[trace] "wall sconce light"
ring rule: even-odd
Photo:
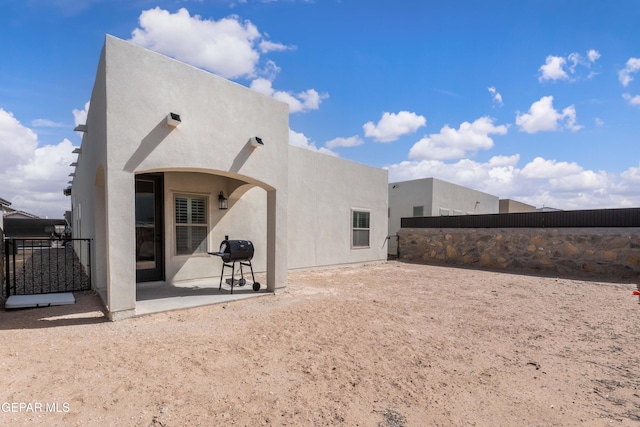
[[[172,112],[167,116],[167,122],[168,126],[173,127],[177,127],[181,122],[181,120],[180,115]]]
[[[218,206],[220,210],[227,210],[228,208],[228,199],[224,197],[224,195],[222,191],[221,191],[218,197]]]
[[[74,129],[74,131],[79,132],[87,133],[88,131],[87,125],[85,124],[78,124]]]
[[[250,143],[252,147],[260,147],[264,146],[264,144],[262,138],[258,137],[251,137],[250,139]]]

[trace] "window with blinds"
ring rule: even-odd
[[[364,211],[355,211],[355,209],[352,213],[352,247],[370,247],[370,212]]]
[[[206,242],[208,228],[207,215],[207,199],[202,197],[179,196],[175,198],[175,215],[176,237],[176,254],[180,255],[207,252],[207,240]]]

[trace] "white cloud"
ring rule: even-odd
[[[329,155],[333,156],[338,157],[337,153],[336,153],[325,147],[317,148],[314,142],[310,141],[303,133],[299,133],[289,129],[289,144],[295,146],[307,149]]]
[[[67,187],[68,175],[72,170],[70,163],[76,160],[76,155],[71,153],[75,147],[67,138],[55,145],[46,145],[38,148],[38,136],[30,129],[23,126],[11,113],[0,108],[0,167],[1,197],[12,202],[12,208],[29,212],[42,217],[61,218],[66,210],[70,209],[69,200],[61,191]]]
[[[576,112],[575,107],[572,105],[563,109],[562,113],[561,118],[566,119],[565,128],[575,132],[576,131],[580,130],[583,126],[576,124]]]
[[[621,173],[621,181],[616,186],[615,191],[619,194],[624,195],[630,197],[638,197],[638,189],[640,186],[640,167],[631,167],[625,171]],[[636,202],[633,206],[640,206],[640,203]]]
[[[481,163],[466,159],[451,163],[435,160],[407,161],[387,166],[390,182],[394,182],[421,178],[434,177],[495,195],[501,198],[510,198],[539,207],[548,206],[563,209],[585,209],[640,206],[640,195],[637,190],[640,183],[640,168],[632,167],[619,174],[587,170],[573,162],[561,162],[538,158],[520,168],[518,167],[519,155],[511,156],[496,156],[485,163]]]
[[[500,106],[504,105],[503,104],[503,100],[501,94],[498,92],[497,91],[495,87],[489,87],[488,90],[493,96],[493,99],[494,103]]]
[[[38,144],[38,136],[30,129],[25,127],[14,117],[12,113],[0,108],[0,154],[0,171],[5,171],[17,165],[29,161]],[[4,195],[0,195],[0,197],[7,199]],[[7,181],[0,181],[4,183]]]
[[[460,158],[464,156],[469,152],[475,152],[480,149],[488,149],[493,147],[493,140],[489,135],[495,134],[502,135],[506,134],[508,129],[506,125],[495,126],[492,119],[488,117],[482,117],[471,123],[467,122],[463,122],[457,130],[445,125],[438,134],[432,134],[423,138],[415,144],[414,144],[409,153],[409,157],[413,159],[436,159],[440,160],[449,159]]]
[[[515,154],[510,156],[498,155],[491,158],[488,163],[492,167],[507,167],[516,166],[520,158],[519,154]]]
[[[604,171],[596,172],[589,170],[584,170],[577,173],[563,176],[558,178],[553,178],[549,179],[550,189],[555,192],[574,193],[587,192],[598,193],[605,192],[607,188],[613,185],[610,179]]]
[[[328,98],[329,94],[319,94],[315,89],[311,89],[295,94],[283,91],[277,91],[273,89],[271,80],[263,78],[259,78],[252,81],[250,88],[260,93],[289,104],[290,109],[290,113],[305,112],[318,109],[322,101]]]
[[[329,141],[325,143],[326,148],[345,147],[351,147],[358,146],[364,144],[364,141],[360,137],[356,135],[357,136],[352,136],[347,138],[341,137],[336,138]]]
[[[85,107],[81,110],[75,109],[72,110],[73,117],[74,115],[74,120],[75,126],[82,124],[86,124],[88,112],[90,105],[90,101],[87,101],[84,106]]]
[[[595,118],[594,121],[596,126],[599,127],[604,126],[604,122],[603,120],[599,118]]]
[[[383,113],[382,117],[376,125],[370,121],[364,124],[363,128],[365,132],[365,136],[373,138],[376,142],[390,142],[395,141],[403,135],[415,132],[419,128],[426,125],[426,118],[413,112],[401,111],[398,113],[391,113],[387,112]]]
[[[259,44],[260,51],[263,53],[267,53],[273,51],[282,51],[291,50],[295,49],[295,46],[288,46],[280,43],[276,43],[268,40],[262,40]]]
[[[141,12],[139,19],[139,27],[132,32],[131,42],[203,69],[209,70],[226,78],[253,77],[257,74],[257,66],[260,59],[260,52],[265,53],[271,51],[291,49],[282,44],[265,40],[254,24],[247,20],[242,21],[236,16],[230,16],[219,20],[203,19],[198,15],[190,16],[188,9],[182,8],[174,14],[158,7]]]
[[[566,62],[566,61],[563,57],[553,56],[547,56],[546,63],[539,68],[540,74],[539,81],[554,80],[564,80],[569,78],[568,74],[564,70],[563,68]]]
[[[549,179],[554,177],[571,175],[581,173],[584,169],[574,162],[570,163],[566,162],[558,162],[554,160],[546,160],[541,157],[536,157],[535,159],[526,165],[521,171],[522,177],[530,179]]]
[[[626,93],[622,95],[625,100],[629,103],[629,105],[635,106],[639,106],[640,104],[640,95],[637,95],[633,96],[627,93]]]
[[[597,51],[593,49],[592,49],[587,52],[587,57],[590,62],[594,62],[600,58],[601,56],[601,54]]]
[[[538,79],[540,82],[547,81],[556,81],[563,80],[574,81],[582,76],[579,69],[583,68],[590,69],[592,65],[601,57],[600,53],[594,49],[587,50],[586,57],[576,52],[571,53],[566,57],[550,55],[546,58],[545,64],[540,67]],[[589,79],[597,74],[594,72],[589,72],[585,78]]]
[[[520,130],[531,134],[543,131],[554,131],[559,129],[561,120],[565,120],[564,127],[573,131],[577,131],[583,127],[576,124],[576,111],[574,105],[564,108],[561,114],[553,108],[553,96],[545,96],[538,101],[534,102],[527,113],[522,113],[518,112],[516,116],[516,123],[520,128]]]
[[[28,162],[18,165],[0,176],[0,181],[9,182],[11,200],[14,208],[27,211],[42,217],[62,218],[65,211],[70,209],[69,198],[63,195],[62,190],[67,187],[68,175],[73,169],[69,164],[77,158],[72,152],[75,147],[67,138],[55,145],[48,145],[38,148],[34,151],[33,156]]]
[[[67,126],[66,124],[59,122],[55,122],[51,120],[47,119],[36,119],[31,122],[31,126],[34,127],[42,127],[42,128],[46,127],[61,128]]]
[[[624,69],[618,72],[619,80],[623,87],[627,87],[629,83],[633,80],[633,75],[640,70],[640,58],[635,58],[631,57],[633,58],[629,58]]]
[[[130,40],[134,43],[192,65],[215,73],[227,78],[241,78],[252,79],[251,88],[257,91],[289,104],[291,113],[308,111],[318,109],[321,103],[329,95],[312,89],[297,93],[286,91],[277,91],[271,86],[280,69],[273,60],[262,58],[261,54],[277,51],[294,50],[296,46],[290,46],[268,40],[268,35],[260,33],[255,25],[248,20],[241,21],[239,17],[234,15],[219,20],[205,19],[198,15],[191,16],[187,9],[181,8],[175,14],[158,7],[141,12],[139,19],[139,27],[134,30]]]

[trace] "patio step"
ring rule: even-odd
[[[66,293],[54,293],[31,295],[13,295],[8,298],[5,304],[5,309],[11,309],[35,307],[46,307],[58,305],[68,305],[75,304],[75,299],[73,293],[68,292]]]

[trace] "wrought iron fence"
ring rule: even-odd
[[[33,238],[23,239],[9,238],[4,240],[5,274],[4,298],[14,295],[24,295],[91,290],[91,239],[41,239]],[[81,257],[84,263],[80,261]]]

